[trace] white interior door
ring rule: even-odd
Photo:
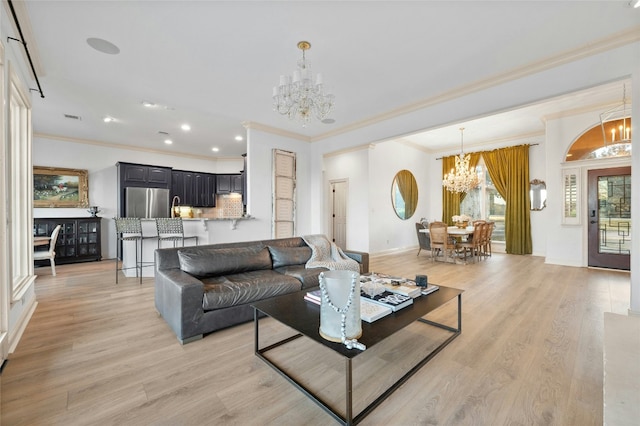
[[[338,246],[343,249],[346,249],[346,244],[347,204],[347,180],[331,181],[331,189],[332,219],[332,241]]]

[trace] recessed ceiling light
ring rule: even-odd
[[[238,141],[242,141],[243,139],[243,137],[239,135],[235,137],[235,140]]]
[[[109,116],[105,116],[103,119],[103,120],[105,123],[109,123],[115,121],[115,119],[114,118]]]
[[[91,47],[100,52],[107,54],[117,54],[121,51],[117,46],[110,42],[106,40],[98,38],[88,38],[86,41]]]
[[[141,104],[146,107],[152,107],[156,106],[155,104],[149,101],[142,101]]]
[[[218,152],[219,150],[219,148],[215,147],[213,147],[212,150],[214,152]]]
[[[174,142],[170,139],[165,139],[164,143],[168,145],[170,145]]]
[[[181,125],[181,128],[183,131],[187,131],[191,130],[191,129],[190,125],[185,123]]]

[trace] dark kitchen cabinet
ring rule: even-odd
[[[188,171],[180,171],[174,170],[172,173],[172,181],[171,190],[172,196],[178,196],[180,200],[180,205],[186,205],[196,207],[215,207],[215,197],[213,193],[215,189],[216,175],[207,173],[200,173]]]
[[[57,225],[62,225],[56,243],[55,251],[56,253],[55,260],[56,264],[65,264],[101,260],[101,217],[87,217],[83,218],[34,218],[34,236],[50,236],[52,232]],[[36,264],[49,265],[49,260],[37,261]],[[42,249],[46,250],[49,246],[43,246]]]
[[[172,175],[171,180],[171,198],[173,203],[174,197],[178,197],[181,204],[184,197],[184,185],[183,172],[181,171],[173,170],[171,174]]]
[[[117,165],[119,172],[120,181],[123,187],[143,187],[162,188],[169,189],[171,182],[171,168],[120,162]]]
[[[198,173],[194,177],[194,185],[195,201],[194,205],[197,207],[215,207],[216,203],[215,197],[216,181],[216,174]]]
[[[244,187],[243,178],[242,174],[224,174],[216,176],[216,193],[220,194],[231,193],[237,193],[242,194],[244,191]]]

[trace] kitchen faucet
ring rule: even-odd
[[[178,204],[180,203],[180,199],[177,195],[173,197],[171,205],[171,218],[174,218],[175,216],[175,207],[176,199]]]

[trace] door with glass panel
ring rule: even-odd
[[[626,270],[630,270],[631,228],[632,224],[631,215],[631,167],[621,167],[618,168],[590,170],[588,174],[588,265],[591,266]]]

